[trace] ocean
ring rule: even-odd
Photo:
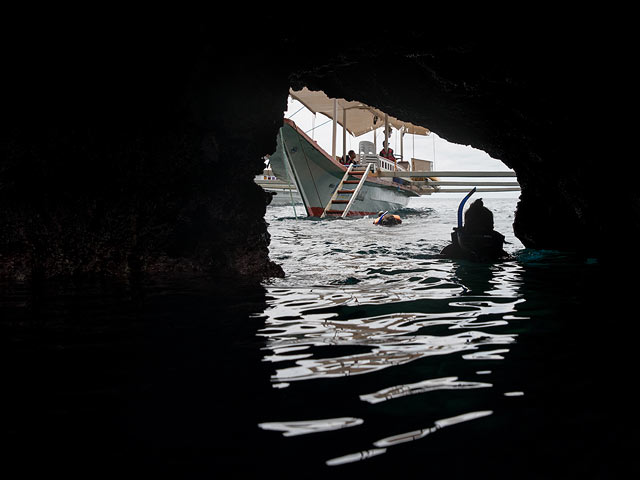
[[[301,217],[301,207],[277,206],[267,208],[272,260],[282,265],[287,276],[252,285],[193,278],[145,281],[141,285],[52,283],[37,287],[3,286],[0,302],[1,371],[3,382],[1,435],[5,467],[17,467],[25,475],[33,471],[78,473],[83,478],[117,474],[198,478],[373,478],[428,476],[442,478],[627,478],[637,469],[634,455],[637,445],[637,318],[635,283],[600,261],[569,252],[528,250],[513,236],[512,225],[518,197],[502,198],[476,194],[494,214],[495,228],[507,238],[508,259],[490,264],[442,259],[438,253],[448,243],[461,195],[421,197],[399,213],[404,223],[394,227],[377,227],[371,218],[321,220]]]
[[[462,195],[419,197],[399,213],[404,223],[394,227],[377,227],[370,218],[322,220],[298,217],[291,207],[271,207],[267,214],[272,241],[272,258],[282,265],[288,276],[268,283],[268,306],[264,313],[265,325],[257,334],[265,339],[263,360],[270,368],[274,411],[266,411],[259,426],[272,436],[275,463],[286,464],[290,459],[331,475],[362,475],[380,479],[381,473],[437,475],[446,478],[609,478],[628,468],[629,434],[636,415],[629,403],[627,384],[634,375],[632,347],[624,337],[637,329],[624,305],[626,286],[596,260],[567,252],[527,250],[514,235],[512,226],[518,197],[476,193],[469,202],[481,197],[494,216],[495,229],[506,236],[508,258],[495,264],[443,259],[438,253],[448,244]]]

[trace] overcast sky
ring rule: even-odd
[[[510,169],[499,160],[492,158],[485,152],[471,146],[452,143],[438,136],[436,132],[432,132],[429,136],[411,135],[407,133],[404,137],[404,158],[416,158],[424,160],[435,160],[434,169],[442,171],[448,170],[477,171],[510,171]],[[331,154],[332,120],[321,114],[317,114],[315,120],[315,129],[311,130],[314,125],[314,115],[299,102],[289,97],[288,109],[285,113],[285,118],[290,118],[304,131],[315,140],[326,151]],[[363,140],[373,141],[373,131],[357,138],[347,135],[347,150],[353,150],[358,152],[358,143]],[[400,154],[399,134],[394,130],[391,139],[390,144],[396,154]],[[336,148],[337,155],[342,155],[342,127],[338,125]],[[377,149],[381,149],[384,136],[382,127],[377,132]],[[519,196],[519,192],[491,193],[497,195]],[[500,178],[499,181],[515,181],[515,178]]]

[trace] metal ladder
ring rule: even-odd
[[[371,164],[367,164],[365,170],[360,170],[361,166],[358,166],[359,170],[354,170],[354,164],[350,164],[328,203],[327,204],[320,218],[324,218],[328,215],[341,215],[342,218],[345,218],[350,210],[371,169]],[[345,210],[336,210],[331,207],[337,204],[346,204]],[[355,189],[344,189],[344,184],[356,184]],[[343,198],[337,199],[339,195],[346,196],[350,196],[350,198]],[[355,177],[361,175],[360,179],[349,179],[350,176]]]

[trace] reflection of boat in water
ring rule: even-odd
[[[283,205],[293,205],[302,203],[301,197],[295,186],[284,176],[284,180],[275,176],[271,167],[268,163],[261,175],[256,175],[254,179],[255,183],[262,187],[265,191],[272,194],[272,198],[270,205],[280,206]]]
[[[380,211],[396,211],[407,205],[410,198],[432,193],[435,188],[424,186],[424,182],[390,176],[381,176],[380,172],[399,171],[409,169],[409,163],[398,161],[395,157],[385,158],[376,154],[374,142],[363,141],[359,143],[358,163],[345,165],[335,157],[335,134],[333,144],[333,155],[329,154],[299,128],[293,121],[286,119],[278,135],[276,152],[269,158],[276,177],[291,179],[300,195],[309,216],[322,217],[329,215],[351,216],[375,214]],[[360,103],[328,98],[321,92],[304,91],[290,93],[313,111],[331,115],[332,105],[334,125],[338,122],[338,106],[341,110],[343,129],[357,136],[380,127],[385,126],[385,145],[388,144],[387,136],[391,125],[404,132],[428,136],[429,130],[405,122],[401,122],[377,110]],[[345,141],[343,137],[343,150],[346,150]]]

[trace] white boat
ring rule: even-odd
[[[345,164],[335,156],[336,124],[340,123],[344,128],[343,151],[346,151],[346,131],[357,137],[376,128],[385,127],[385,146],[388,145],[388,134],[391,124],[402,133],[429,135],[428,129],[400,121],[362,103],[340,99],[331,99],[322,92],[314,92],[304,89],[298,92],[290,91],[291,95],[313,112],[320,112],[332,118],[334,123],[333,152],[329,154],[307,135],[290,119],[285,119],[278,136],[276,152],[269,157],[275,177],[293,182],[310,217],[374,215],[381,211],[395,211],[407,206],[409,198],[432,193],[436,189],[425,185],[424,179],[403,179],[389,175],[381,176],[382,172],[409,170],[410,164],[390,155],[386,158],[377,154],[374,142],[360,141],[356,163]],[[423,161],[421,171],[430,162]],[[341,109],[342,121],[337,116]]]

